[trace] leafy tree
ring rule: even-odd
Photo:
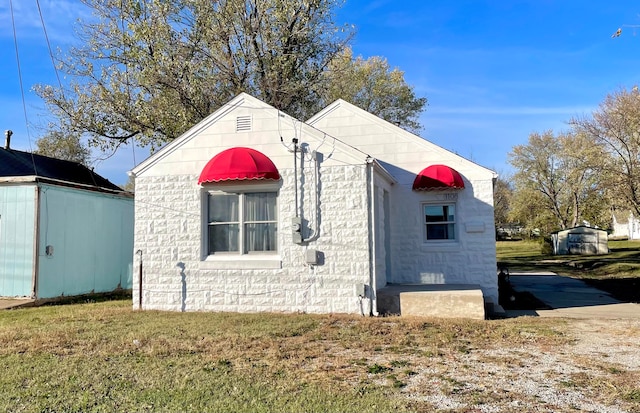
[[[575,226],[588,218],[599,217],[598,211],[607,207],[600,202],[605,193],[599,183],[599,165],[601,154],[597,146],[584,134],[571,132],[554,136],[553,132],[548,131],[542,134],[532,133],[527,144],[515,146],[509,156],[509,161],[516,170],[514,177],[516,195],[514,197],[514,209],[547,230],[553,227],[562,229]],[[585,211],[590,211],[588,217]]]
[[[334,24],[334,13],[341,0],[80,0],[94,13],[94,20],[79,23],[80,46],[71,49],[60,65],[70,82],[65,89],[39,84],[34,88],[58,121],[59,130],[67,133],[86,134],[90,145],[110,151],[133,137],[140,145],[150,145],[152,150],[175,138],[240,92],[247,92],[300,119],[306,119],[323,107],[329,100],[341,97],[407,129],[418,130],[417,117],[427,100],[415,96],[398,69],[390,70],[387,62],[380,58],[350,60],[353,54],[346,47],[352,36],[351,28]],[[349,82],[359,87],[339,93]]]
[[[361,55],[354,59],[352,49],[346,48],[331,61],[325,75],[327,87],[320,92],[324,106],[339,98],[343,99],[390,122],[400,126],[414,133],[420,132],[421,126],[417,119],[427,102],[426,98],[416,98],[413,88],[404,81],[404,73],[397,68],[391,69],[387,60],[376,55],[365,60]]]
[[[571,122],[575,128],[595,141],[602,151],[602,182],[614,196],[613,200],[616,205],[630,208],[635,212],[636,216],[640,216],[640,93],[636,87],[631,90],[621,89],[607,96],[596,111],[590,117],[574,118]]]
[[[90,151],[87,147],[83,145],[79,135],[75,134],[66,135],[58,131],[53,131],[40,138],[36,141],[37,148],[34,152],[38,154],[60,159],[72,161],[87,165],[89,164]]]
[[[501,226],[510,222],[509,215],[511,200],[513,193],[513,188],[508,178],[497,177],[494,186],[494,219],[496,226]]]
[[[546,201],[543,194],[532,186],[526,185],[514,185],[514,191],[511,199],[508,219],[512,222],[517,222],[530,231],[536,229],[540,230],[543,234],[547,234],[557,229],[558,227],[556,218],[549,211],[546,207]]]
[[[123,190],[128,191],[134,193],[135,191],[135,180],[134,176],[129,176],[126,183],[123,185],[121,185],[123,189]]]
[[[37,86],[36,91],[45,101],[51,112],[59,118],[64,129],[90,134],[93,144],[110,147],[133,137],[143,145],[158,146],[173,139],[239,93],[245,91],[294,116],[304,118],[315,111],[321,80],[328,64],[351,38],[351,33],[333,24],[333,12],[337,0],[170,0],[80,0],[93,11],[95,20],[78,23],[83,45],[71,49],[67,58],[61,63],[62,69],[73,79],[67,91],[44,85]]]

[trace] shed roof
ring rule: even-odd
[[[39,178],[44,178],[68,184],[75,184],[96,189],[105,189],[111,191],[122,191],[122,189],[105,178],[99,175],[85,166],[76,162],[58,159],[22,151],[11,149],[0,148],[0,178],[11,177],[33,177],[35,180]]]
[[[579,233],[600,232],[607,232],[605,229],[592,227],[584,225],[579,225],[579,226],[563,229],[552,232],[551,234],[557,234],[565,232],[570,233]]]

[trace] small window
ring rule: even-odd
[[[423,205],[424,221],[426,229],[426,241],[439,240],[456,240],[455,229],[455,204],[447,204],[441,205],[429,204],[427,205]]]
[[[207,251],[208,255],[223,253],[250,254],[255,253],[277,253],[277,225],[276,208],[277,192],[253,192],[239,193],[209,192],[207,207]]]

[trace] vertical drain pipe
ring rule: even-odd
[[[298,194],[298,188],[297,165],[297,159],[298,139],[293,137],[292,141],[294,145],[294,151],[293,149],[294,159],[294,178],[295,184],[294,188],[295,198],[295,217],[297,218],[299,217]]]
[[[142,291],[143,283],[142,279],[143,273],[143,269],[142,250],[140,249],[136,251],[136,254],[139,255],[139,292],[138,296],[139,300],[138,310],[142,310],[142,301],[143,295]]]

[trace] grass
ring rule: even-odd
[[[396,318],[365,318],[353,316],[286,314],[172,313],[132,310],[130,301],[119,300],[10,310],[0,314],[0,410],[9,412],[176,411],[187,412],[238,411],[265,412],[269,411],[348,412],[429,410],[423,403],[403,397],[402,391],[420,367],[438,362],[431,356],[450,357],[475,349],[529,344],[553,347],[568,341],[562,331],[563,321],[534,319],[487,321],[457,320],[452,321]]]
[[[535,354],[566,353],[576,338],[568,320],[527,318],[484,321],[392,317],[375,318],[341,315],[142,312],[132,310],[130,299],[95,302],[85,299],[76,303],[0,311],[0,410],[10,412],[91,412],[114,411],[149,412],[163,411],[198,412],[227,411],[250,412],[293,411],[318,412],[436,411],[439,403],[417,395],[441,391],[470,405],[502,402],[507,410],[516,396],[523,403],[531,403],[527,396],[501,392],[467,383],[464,370],[473,377],[484,374],[487,381],[501,368],[507,371],[529,365],[529,358],[521,352],[503,354],[504,349],[531,349]],[[606,256],[562,257],[540,255],[539,244],[523,242],[498,242],[498,259],[512,270],[543,269],[597,281],[635,279],[640,244],[611,242],[612,253]],[[576,388],[605,402],[618,400],[640,409],[639,373],[619,365],[584,358],[574,361],[586,369],[596,369],[597,373],[560,375],[557,387]],[[639,337],[640,332],[625,327],[623,337]],[[451,407],[448,411],[472,411],[465,407]],[[488,362],[495,370],[484,369]],[[481,365],[468,364],[480,359]]]
[[[640,302],[640,242],[634,241],[609,241],[610,253],[605,255],[558,255],[542,254],[541,244],[536,241],[498,241],[497,246],[497,257],[499,265],[504,265],[512,272],[535,272],[550,271],[565,276],[582,279],[598,288],[607,291],[620,300],[628,302]]]

